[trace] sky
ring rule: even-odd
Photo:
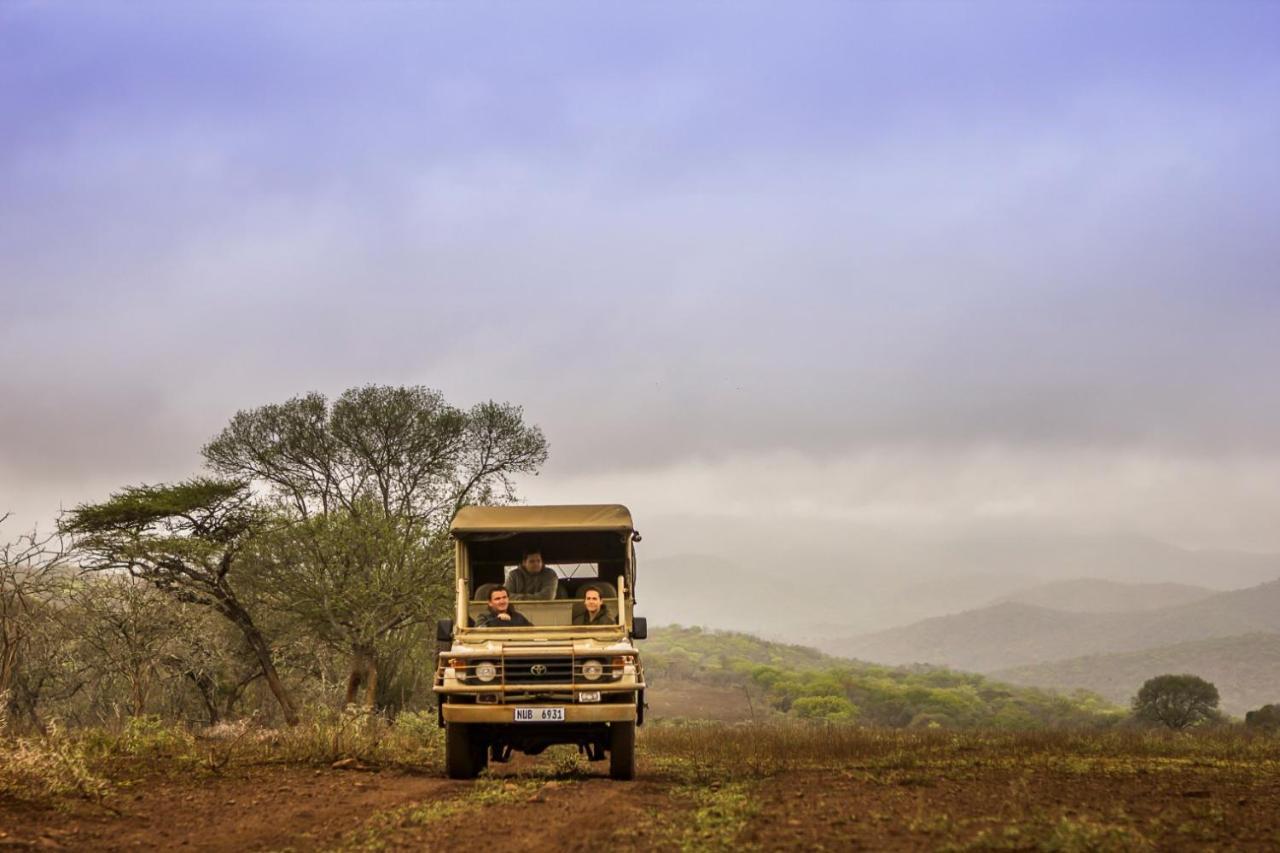
[[[491,398],[518,403],[550,440],[551,461],[520,489],[528,501],[630,504],[654,557],[715,553],[773,568],[800,536],[846,552],[860,566],[876,541],[952,542],[974,536],[1141,537],[1184,548],[1280,552],[1280,280],[1280,7],[1273,3],[336,3],[66,3],[0,0],[0,506],[8,534],[126,484],[174,480],[200,471],[199,449],[239,409],[370,383],[429,385],[460,406]],[[945,573],[945,548],[925,561]]]

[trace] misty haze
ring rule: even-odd
[[[64,4],[14,0],[0,11],[0,845],[226,849],[447,848],[479,842],[476,826],[521,848],[778,849],[827,845],[840,849],[1268,849],[1280,839],[1280,281],[1280,53],[1280,7],[1255,2],[711,4]],[[154,818],[193,813],[190,827]]]

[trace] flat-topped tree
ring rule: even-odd
[[[449,405],[440,393],[424,387],[367,386],[347,390],[331,403],[321,394],[313,393],[235,414],[228,426],[202,449],[208,464],[216,473],[253,482],[276,506],[283,524],[258,543],[256,573],[275,606],[296,616],[317,637],[352,656],[346,699],[354,703],[362,687],[368,704],[376,702],[380,651],[411,626],[431,621],[442,603],[452,600],[452,578],[447,541],[448,526],[462,504],[501,504],[514,500],[514,475],[536,472],[547,458],[547,442],[538,427],[525,423],[520,407],[488,400],[465,410]]]
[[[270,645],[253,619],[237,589],[238,572],[248,539],[264,524],[264,515],[254,504],[247,481],[196,477],[176,484],[127,487],[102,503],[81,505],[69,513],[60,528],[74,537],[77,549],[88,557],[87,566],[95,571],[123,570],[184,601],[212,608],[236,625],[253,651],[289,725],[298,722],[297,708],[276,671]]]

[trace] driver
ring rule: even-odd
[[[476,627],[481,628],[504,627],[532,627],[532,623],[522,614],[511,607],[509,594],[506,587],[498,585],[489,591],[488,609],[476,617]]]

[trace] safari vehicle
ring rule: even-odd
[[[627,508],[620,505],[463,507],[450,526],[455,545],[456,587],[455,618],[439,622],[436,636],[441,646],[433,687],[439,698],[439,721],[446,730],[446,771],[451,778],[472,778],[492,761],[506,762],[514,750],[535,756],[553,744],[576,744],[592,761],[607,758],[613,779],[633,779],[636,727],[643,723],[645,681],[634,641],[646,638],[646,620],[633,614],[636,567],[634,543],[640,539]],[[523,556],[532,550],[542,553],[544,569],[557,575],[556,598],[514,600],[512,604],[533,626],[476,627],[476,618],[487,612],[490,590],[519,568]],[[588,586],[596,588],[613,618],[609,624],[575,625]]]

